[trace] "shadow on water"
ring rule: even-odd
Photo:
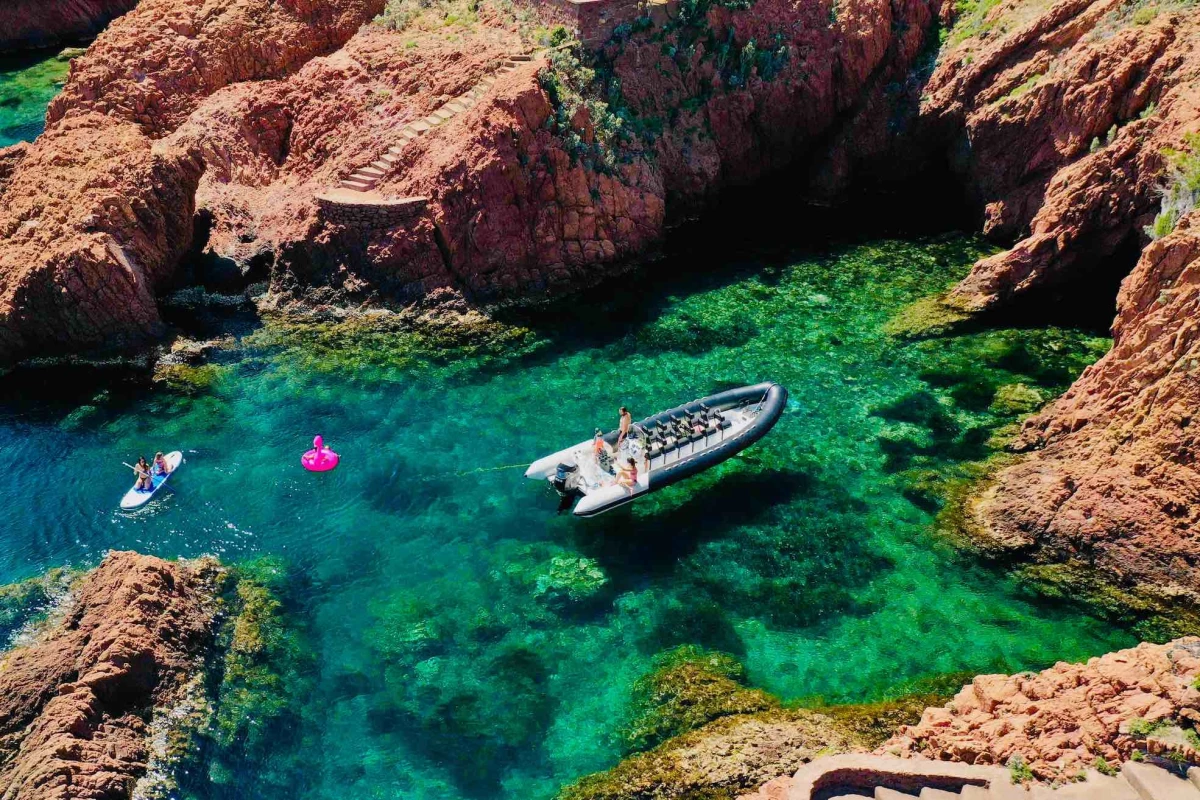
[[[527,327],[553,342],[553,356],[542,351],[527,357],[535,363],[578,348],[606,347],[632,336],[629,345],[648,344],[637,339],[638,331],[661,317],[680,297],[729,286],[754,276],[767,287],[779,281],[787,267],[804,257],[826,257],[830,251],[867,241],[898,237],[909,239],[971,230],[975,225],[957,187],[948,176],[936,175],[895,190],[876,190],[854,194],[838,206],[815,206],[794,198],[795,175],[783,174],[750,187],[731,188],[723,192],[713,206],[669,231],[658,253],[637,263],[628,273],[545,306],[500,310],[496,315],[500,321]],[[696,325],[713,340],[699,343],[682,334],[676,342],[650,342],[651,349],[694,351],[696,347],[739,344],[755,333],[752,329],[717,330],[714,337],[699,319]]]

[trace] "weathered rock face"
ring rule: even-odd
[[[66,86],[49,110],[47,131],[33,145],[0,151],[0,365],[22,358],[143,342],[162,329],[154,297],[173,281],[181,258],[191,244],[196,190],[205,162],[188,147],[154,141],[174,129],[204,98],[230,83],[286,75],[317,55],[334,50],[382,8],[382,0],[346,0],[318,3],[234,0],[215,6],[198,0],[148,0],[112,25],[73,66]]]
[[[24,49],[49,47],[84,40],[99,33],[112,20],[134,7],[138,0],[10,0],[0,6],[0,52]]]
[[[1200,692],[1193,685],[1200,670],[1200,639],[1187,638],[1164,645],[1144,644],[1077,664],[1060,663],[1038,674],[978,676],[944,707],[928,708],[918,724],[904,727],[877,751],[882,754],[912,755],[977,764],[1006,764],[1012,756],[1020,755],[1038,778],[1070,777],[1104,757],[1111,765],[1128,759],[1140,739],[1130,733],[1128,723],[1138,718],[1151,722],[1200,720]]]
[[[171,702],[174,694],[197,666],[197,660],[209,641],[212,618],[204,600],[203,576],[190,567],[132,553],[112,553],[84,581],[61,626],[37,644],[5,654],[0,671],[0,782],[5,800],[84,800],[127,796],[146,766],[146,716],[153,707]]]
[[[1135,18],[1135,8],[1118,0],[1047,2],[1039,0],[1005,0],[993,6],[984,3],[954,22],[927,82],[917,74],[894,85],[884,109],[866,107],[839,131],[822,166],[822,187],[835,192],[855,177],[907,177],[934,164],[948,164],[982,214],[982,232],[1002,243],[1017,243],[1006,251],[981,261],[947,298],[952,305],[972,312],[995,308],[1036,289],[1082,278],[1123,245],[1141,246],[1147,240],[1142,231],[1157,212],[1163,167],[1162,148],[1180,145],[1184,133],[1197,127],[1200,96],[1192,77],[1200,66],[1200,14],[1167,6],[1151,7]]]
[[[121,19],[81,57],[73,62],[68,82],[47,112],[48,126],[66,117],[96,112],[137,123],[155,139],[179,126],[200,100],[231,83],[274,78],[290,74],[314,57],[333,51],[349,39],[360,26],[383,10],[384,0],[338,0],[334,2],[231,0],[214,5],[198,0],[144,0],[134,12]]]
[[[598,123],[587,106],[574,111],[570,134],[561,128],[559,100],[543,89],[538,77],[547,64],[539,58],[500,78],[480,103],[406,146],[398,164],[378,183],[377,191],[387,197],[428,196],[427,212],[408,227],[383,231],[342,226],[321,218],[309,197],[386,152],[405,123],[422,118],[490,73],[497,58],[524,48],[518,38],[498,24],[462,33],[463,43],[449,43],[444,36],[366,28],[334,57],[318,60],[274,88],[236,87],[202,105],[179,133],[222,167],[202,184],[200,203],[215,219],[210,252],[239,263],[276,252],[273,288],[295,292],[314,285],[409,299],[449,285],[477,299],[538,296],[594,283],[658,240],[669,217],[683,215],[728,184],[749,182],[802,156],[846,111],[908,68],[921,47],[931,16],[929,2],[862,0],[834,5],[823,1],[758,0],[748,11],[715,6],[697,19],[675,20],[618,38],[608,45],[599,61],[619,91],[608,100],[625,118],[630,134],[609,167],[593,164]],[[267,140],[266,151],[287,156],[266,159],[255,140]]]
[[[1157,212],[1163,146],[1178,146],[1184,132],[1198,124],[1200,96],[1191,77],[1200,64],[1194,43],[1200,36],[1200,15],[1165,7],[1151,18],[1134,21],[1132,7],[1115,1],[1044,4],[1010,0],[978,20],[960,20],[968,32],[980,30],[943,51],[920,108],[924,129],[944,130],[956,167],[985,209],[984,232],[1002,239],[1020,239],[1012,249],[980,262],[952,294],[953,302],[971,310],[993,307],[1036,287],[1080,277],[1129,239],[1145,242],[1141,230]]]
[[[1068,392],[1028,422],[1017,445],[1034,451],[998,475],[994,483],[970,508],[975,521],[991,547],[1031,551],[1041,561],[1075,560],[1096,565],[1119,581],[1192,602],[1200,602],[1200,526],[1200,475],[1196,468],[1198,442],[1193,422],[1200,399],[1198,343],[1200,336],[1200,214],[1194,212],[1183,219],[1172,234],[1150,244],[1120,291],[1112,351],[1086,371]]]
[[[136,126],[91,113],[53,127],[30,148],[6,181],[0,211],[0,361],[11,361],[24,355],[68,352],[82,347],[133,343],[158,333],[159,319],[154,297],[170,280],[191,239],[194,192],[202,170],[199,160],[180,150],[154,146]]]

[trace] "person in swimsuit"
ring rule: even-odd
[[[150,466],[146,461],[144,456],[139,456],[135,469],[135,473],[137,477],[135,488],[140,491],[149,491],[152,487],[152,482],[150,472]]]
[[[155,454],[152,470],[152,475],[165,476],[169,474],[171,470],[169,466],[166,462],[163,453],[160,451]]]
[[[620,451],[621,447],[628,435],[632,424],[632,416],[626,407],[622,406],[619,411],[620,424],[619,428],[620,430],[615,450]]]
[[[632,458],[627,458],[627,467],[622,467],[617,481],[618,485],[628,487],[631,497],[636,486],[638,475],[636,461]]]

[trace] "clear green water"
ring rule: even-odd
[[[43,131],[46,107],[62,87],[68,73],[70,57],[79,51],[69,49],[58,53],[50,54],[44,52],[0,57],[0,149],[22,141],[32,141]]]
[[[119,383],[81,398],[31,379],[4,385],[0,432],[8,468],[0,493],[7,520],[0,542],[0,584],[62,564],[92,564],[109,548],[131,548],[172,557],[212,553],[228,560],[278,554],[292,569],[283,592],[296,637],[287,645],[285,710],[254,720],[267,731],[244,756],[214,761],[193,773],[188,794],[262,798],[547,798],[565,781],[614,764],[629,687],[658,651],[685,642],[732,652],[746,662],[753,682],[784,697],[850,701],[884,697],[914,678],[952,671],[1014,671],[1130,645],[1133,637],[1074,608],[1045,604],[931,538],[932,504],[912,483],[959,474],[967,461],[985,456],[988,433],[1016,417],[991,406],[998,386],[1016,383],[1058,391],[1108,344],[1086,333],[1054,329],[994,330],[914,343],[891,341],[879,327],[905,304],[945,288],[981,252],[975,240],[955,235],[934,239],[867,242],[807,252],[697,248],[657,271],[674,276],[612,284],[533,319],[530,330],[456,349],[427,338],[326,327],[299,332],[259,330],[203,375],[210,383],[191,396]],[[753,449],[702,476],[591,521],[558,514],[552,492],[509,468],[587,436],[594,424],[613,424],[622,402],[640,416],[725,386],[770,379],[791,390],[790,404],[775,430]],[[130,481],[119,462],[156,449],[184,449],[189,462],[173,480],[176,491],[136,516],[113,510]],[[343,467],[322,476],[303,472],[298,457],[318,431],[343,455]]]

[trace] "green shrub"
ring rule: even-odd
[[[1119,771],[1117,768],[1109,764],[1105,758],[1097,756],[1093,766],[1096,770],[1103,775],[1112,777],[1117,775]]]
[[[1132,17],[1133,24],[1141,26],[1148,24],[1156,18],[1158,12],[1156,7],[1148,6],[1144,6],[1136,10]]]
[[[1200,201],[1200,132],[1185,135],[1183,150],[1165,149],[1162,154],[1167,163],[1168,181],[1163,189],[1159,213],[1145,231],[1152,239],[1159,239],[1173,231],[1180,218],[1197,206]]]
[[[1134,718],[1128,722],[1128,731],[1131,736],[1141,737],[1145,737],[1164,727],[1165,723],[1161,720],[1157,721],[1153,721],[1143,718]]]
[[[549,97],[553,112],[548,124],[551,130],[562,139],[574,162],[581,162],[588,167],[610,172],[617,167],[617,151],[625,132],[625,120],[611,109],[608,103],[600,98],[603,88],[595,70],[583,63],[575,48],[552,50],[548,55],[548,65],[539,72],[539,82]],[[593,131],[592,142],[587,142],[584,137],[585,131],[575,129],[576,119],[581,110],[585,111]]]
[[[1033,781],[1035,777],[1028,765],[1020,754],[1014,754],[1009,760],[1007,765],[1009,770],[1011,782],[1014,784],[1023,784]]]

